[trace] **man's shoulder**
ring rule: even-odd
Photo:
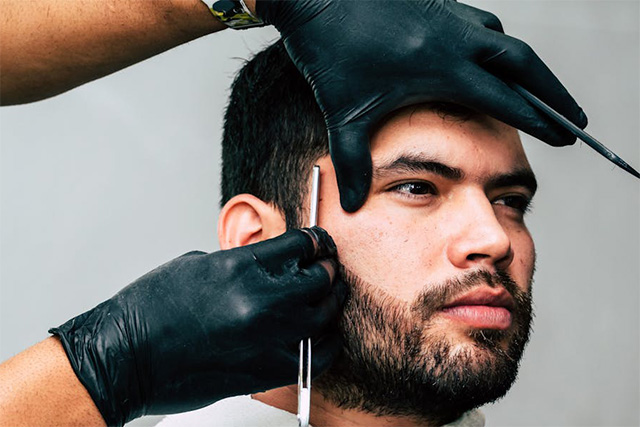
[[[224,399],[206,407],[197,410],[179,414],[170,415],[164,418],[156,427],[200,426],[204,427],[213,426],[238,427],[254,426],[267,427],[297,426],[297,419],[295,415],[253,399],[248,395]],[[461,418],[443,427],[483,427],[485,423],[485,418],[482,412],[476,409],[465,413]]]
[[[158,427],[199,426],[214,426],[237,427],[255,426],[274,427],[280,427],[284,425],[297,426],[296,415],[265,404],[253,399],[248,395],[224,399],[204,408],[180,414],[176,414],[165,417],[158,425]]]

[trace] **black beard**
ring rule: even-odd
[[[516,379],[519,363],[530,334],[532,318],[531,291],[523,292],[506,272],[491,273],[479,271],[426,288],[410,305],[397,300],[363,281],[342,267],[342,276],[352,290],[339,325],[344,342],[344,351],[330,369],[315,380],[314,387],[328,400],[342,409],[356,409],[380,416],[399,416],[408,417],[422,423],[445,424],[458,418],[465,412],[503,397]],[[514,298],[515,304],[512,317],[515,327],[507,331],[474,329],[469,334],[472,342],[461,345],[445,333],[431,331],[430,319],[453,297],[482,284],[504,287]]]

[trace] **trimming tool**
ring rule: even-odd
[[[299,347],[298,393],[298,409],[297,413],[298,425],[301,427],[308,427],[310,415],[311,381],[311,364],[312,360],[311,345],[311,338],[300,340]],[[309,221],[309,228],[317,225],[319,195],[320,171],[320,166],[314,164],[312,179],[311,201]]]
[[[640,179],[640,173],[630,166],[621,158],[593,137],[553,109],[523,87],[513,82],[506,82],[510,87],[533,105],[546,114],[552,119],[588,145],[600,154],[627,172]]]

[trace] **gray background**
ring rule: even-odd
[[[92,307],[152,268],[191,249],[217,250],[216,231],[221,119],[231,80],[244,59],[276,37],[275,30],[269,28],[239,32],[227,31],[209,36],[56,98],[31,105],[1,108],[1,213],[0,359],[5,359],[47,336],[46,329]],[[523,362],[519,380],[505,399],[485,409],[489,425],[639,425],[639,373],[640,195],[638,182],[605,161],[583,144],[556,150],[524,135],[525,145],[541,186],[528,222],[538,245],[539,260],[535,291],[536,313],[535,332]],[[590,118],[589,131],[636,167],[640,168],[639,140],[639,20],[639,1],[472,1],[474,5],[499,14],[507,32],[529,42],[577,98]]]

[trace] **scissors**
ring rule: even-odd
[[[312,359],[311,344],[311,338],[300,340],[299,347],[298,393],[298,406],[297,417],[299,427],[308,427],[310,415],[311,379],[311,363]],[[313,168],[310,215],[309,226],[312,227],[317,225],[319,190],[320,166],[316,165]]]

